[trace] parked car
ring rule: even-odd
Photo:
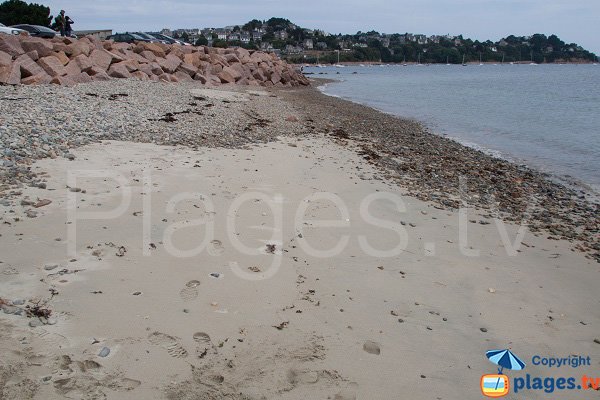
[[[155,33],[149,32],[148,34],[154,37],[159,40],[163,41],[166,44],[177,44],[185,46],[191,46],[191,44],[185,42],[171,37],[166,35],[163,35],[159,33]]]
[[[42,26],[36,25],[21,24],[17,25],[14,25],[10,28],[16,28],[24,30],[28,32],[32,36],[44,38],[52,38],[56,36],[56,32],[49,28]]]
[[[4,24],[0,23],[0,33],[5,34],[9,34],[18,35],[24,32],[28,32],[26,31],[21,29],[10,27],[6,27]]]
[[[151,40],[143,38],[143,37],[138,35],[134,33],[117,33],[119,34],[115,34],[108,37],[109,40],[113,40],[116,42],[129,43],[133,43],[137,41],[142,42],[151,42]]]
[[[161,41],[150,35],[142,32],[134,32],[134,34],[148,40],[148,41],[157,43]]]

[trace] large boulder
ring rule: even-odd
[[[158,57],[157,62],[162,69],[166,72],[170,74],[174,73],[177,69],[182,63],[182,60],[178,57],[172,54],[168,54],[166,58],[159,58]]]
[[[57,57],[53,56],[49,56],[38,59],[38,65],[42,67],[51,77],[62,76],[66,74],[65,68],[62,63]]]
[[[131,74],[124,61],[117,63],[111,65],[108,71],[108,75],[115,78],[130,78]]]
[[[0,66],[0,83],[4,84],[13,85],[18,85],[21,81],[21,74],[20,65],[16,63],[12,63],[11,65],[5,66]]]
[[[8,66],[12,64],[13,60],[12,56],[9,54],[3,51],[0,51],[0,67]]]
[[[0,50],[12,56],[13,57],[17,57],[25,53],[25,51],[22,46],[18,37],[14,35],[0,34]]]
[[[115,54],[103,49],[101,50],[95,49],[91,52],[89,57],[93,65],[98,67],[106,71],[107,71],[111,64],[110,63],[123,61],[123,59]]]
[[[21,40],[21,45],[25,52],[37,51],[39,58],[50,56],[54,53],[54,49],[52,43],[44,39],[33,37],[29,37]]]
[[[83,54],[87,56],[89,56],[92,50],[92,48],[87,40],[83,39],[79,40],[72,43],[67,46],[70,52],[66,52],[72,56],[70,57],[75,57],[81,54]]]
[[[217,75],[220,80],[221,83],[225,83],[227,84],[231,83],[235,83],[235,77],[228,71],[224,69]]]
[[[93,67],[94,64],[93,64],[91,59],[85,55],[84,54],[80,54],[71,60],[71,63],[76,63],[81,71],[86,72]]]
[[[21,73],[21,79],[37,75],[43,75],[47,73],[27,54],[23,54],[17,58],[14,62],[15,64],[19,65]]]

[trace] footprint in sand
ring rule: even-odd
[[[219,240],[215,240],[211,241],[208,247],[208,251],[209,255],[214,256],[218,256],[222,255],[225,251],[224,247],[221,241]]]
[[[180,343],[178,339],[172,336],[159,332],[154,332],[148,336],[148,339],[151,344],[164,348],[171,357],[178,358],[184,358],[188,356],[188,352]]]
[[[376,355],[380,355],[381,353],[381,349],[379,344],[375,342],[371,341],[367,341],[363,346],[363,350],[366,352],[370,354]]]
[[[201,285],[200,281],[196,280],[192,280],[188,282],[187,282],[185,286],[180,292],[180,297],[185,301],[191,301],[197,298],[199,293],[199,289],[197,288]]]
[[[211,339],[209,335],[203,332],[197,332],[193,334],[193,338],[197,343],[205,345],[212,345]]]
[[[351,382],[347,387],[338,393],[334,396],[334,400],[355,400],[357,399],[356,392],[357,388],[358,390],[358,384]]]

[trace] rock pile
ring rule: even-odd
[[[8,35],[2,34],[0,38],[0,83],[13,85],[54,84],[70,86],[79,83],[108,80],[112,78],[135,78],[141,80],[147,80],[171,82],[188,82],[195,81],[208,85],[235,84],[257,86],[289,86],[308,85],[310,81],[292,67],[272,54],[240,48],[230,49],[173,45],[139,42],[134,44],[118,43],[85,37],[81,39],[58,37],[51,39],[44,39],[33,37]]]

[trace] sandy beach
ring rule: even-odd
[[[370,399],[482,399],[479,379],[497,369],[485,357],[486,350],[511,348],[527,362],[531,376],[560,377],[565,371],[530,364],[532,356],[590,355],[593,364],[583,372],[598,373],[600,366],[598,228],[598,207],[582,193],[556,185],[535,172],[491,157],[425,131],[420,125],[320,94],[316,89],[208,88],[194,85],[127,81],[84,84],[71,88],[1,87],[1,121],[6,156],[1,174],[0,243],[0,399]],[[560,399],[589,398],[590,392],[564,391]],[[530,390],[522,398],[549,398],[543,390]],[[42,100],[53,90],[54,100]]]

